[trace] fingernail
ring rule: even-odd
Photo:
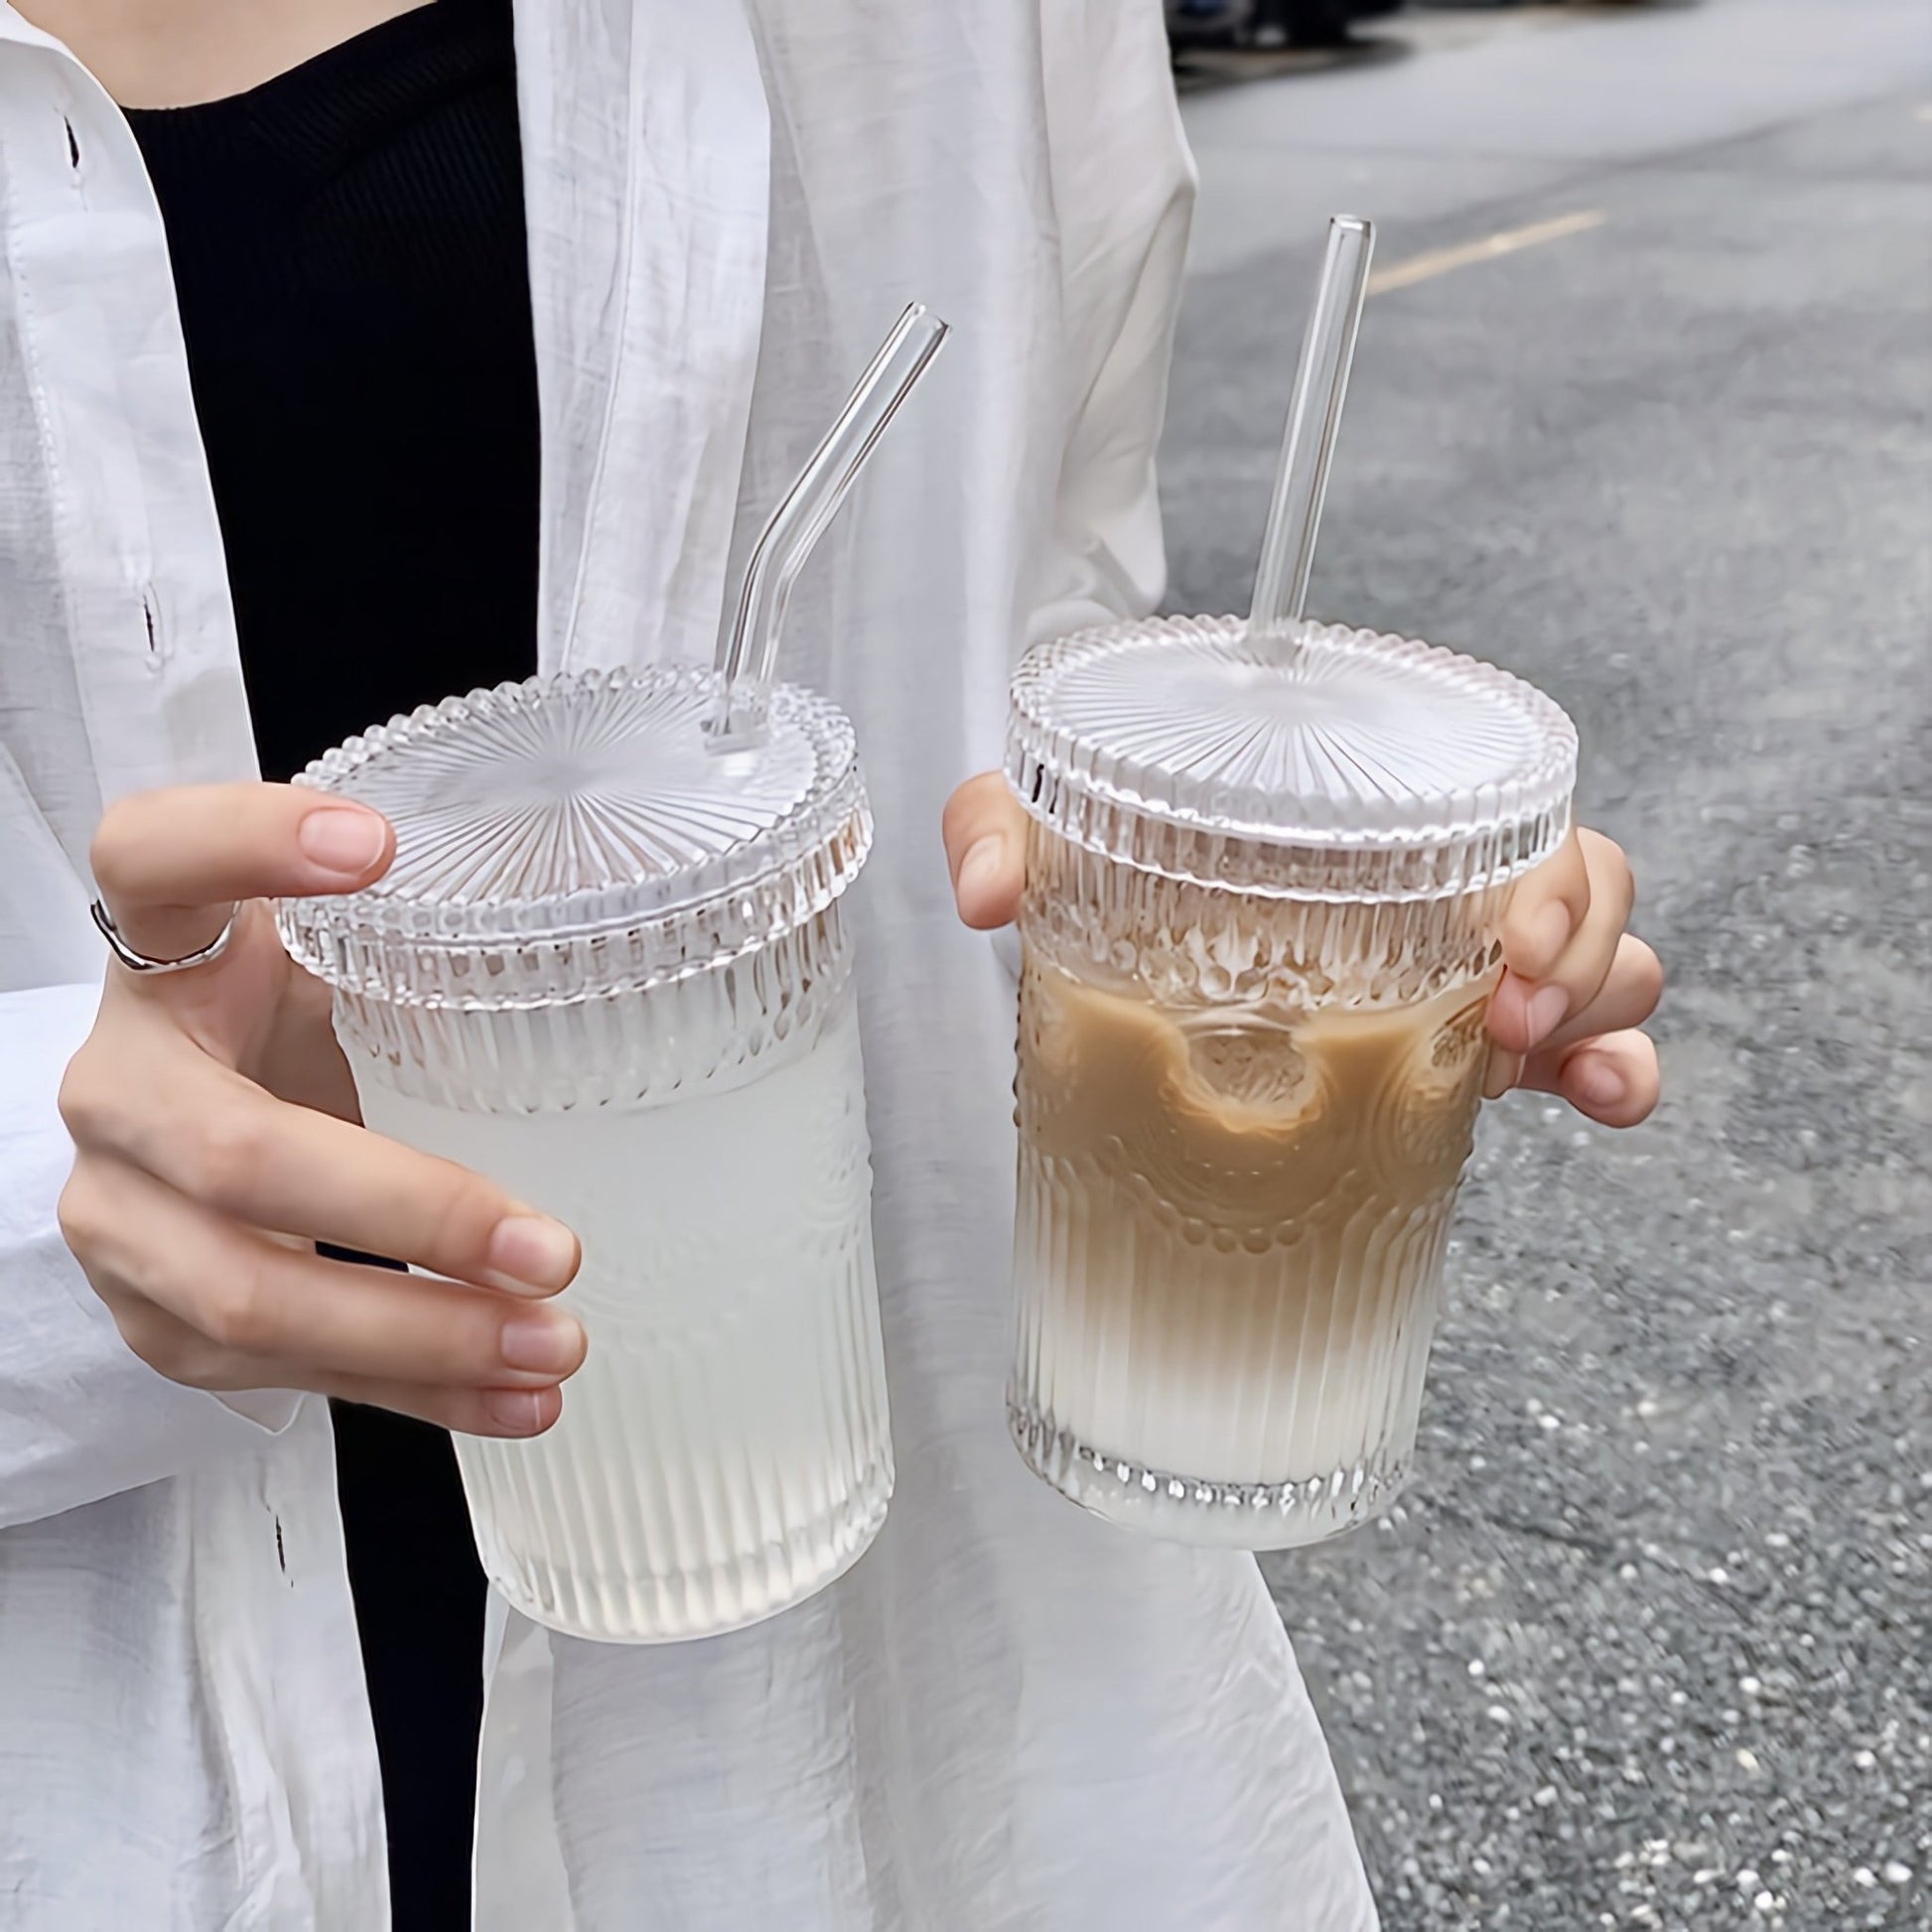
[[[1563,1022],[1569,1012],[1570,996],[1567,990],[1559,985],[1542,986],[1529,998],[1525,1012],[1528,1043],[1532,1050],[1551,1035]]]
[[[534,1391],[485,1391],[483,1395],[483,1408],[487,1419],[506,1434],[529,1435],[537,1432],[542,1423],[542,1410],[538,1393]]]
[[[1555,900],[1540,908],[1530,922],[1526,935],[1533,958],[1529,963],[1541,970],[1547,970],[1555,964],[1572,936],[1573,920],[1571,909],[1564,900]]]
[[[554,1292],[568,1285],[578,1266],[579,1248],[576,1236],[562,1224],[533,1212],[519,1212],[502,1219],[493,1230],[488,1244],[483,1279],[485,1284],[511,1293]]]
[[[563,1375],[576,1367],[584,1350],[584,1334],[579,1322],[565,1313],[546,1311],[520,1315],[503,1323],[498,1344],[506,1366],[528,1372]]]
[[[1494,1100],[1511,1090],[1520,1078],[1524,1062],[1523,1056],[1500,1046],[1492,1046],[1485,1070],[1482,1092],[1485,1099]]]
[[[1564,1084],[1578,1100],[1595,1108],[1610,1108],[1622,1102],[1628,1091],[1627,1082],[1615,1066],[1598,1055],[1590,1054],[1572,1062],[1565,1070]]]
[[[298,827],[298,841],[305,856],[323,870],[346,878],[358,878],[378,861],[387,841],[387,827],[377,815],[355,807],[333,806],[311,812]]]

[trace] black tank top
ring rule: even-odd
[[[533,670],[537,564],[538,432],[509,0],[435,0],[241,95],[191,108],[130,113],[166,222],[196,403],[225,545],[246,683],[265,776],[282,779],[346,736],[417,704]],[[447,1435],[388,1415],[337,1406],[337,1454],[349,1566],[382,1769],[395,1925],[403,1932],[467,1928],[484,1593]]]

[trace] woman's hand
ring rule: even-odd
[[[290,787],[249,784],[160,791],[116,805],[103,820],[92,852],[96,883],[127,944],[152,958],[181,958],[211,941],[238,902],[235,936],[219,960],[170,976],[144,977],[112,965],[93,1032],[69,1068],[60,1100],[77,1155],[60,1209],[65,1235],[132,1350],[167,1377],[206,1390],[301,1389],[370,1403],[477,1435],[523,1437],[545,1430],[561,1412],[560,1384],[584,1359],[580,1324],[543,1302],[569,1284],[580,1258],[573,1234],[465,1169],[380,1139],[355,1124],[353,1084],[329,1030],[327,991],[293,965],[277,938],[267,897],[353,892],[381,876],[394,856],[391,830],[373,811]],[[322,1258],[314,1242],[407,1261],[441,1278],[432,1280]]]
[[[1579,829],[1555,857],[1519,883],[1510,904],[1502,937],[1506,970],[1487,1014],[1493,1045],[1484,1093],[1493,1099],[1515,1085],[1558,1094],[1588,1117],[1616,1128],[1636,1125],[1653,1111],[1661,1081],[1654,1043],[1640,1030],[1659,1002],[1663,973],[1654,951],[1625,928],[1634,896],[1630,870],[1619,847],[1598,833]],[[1024,883],[1027,818],[1000,773],[984,773],[959,787],[944,816],[944,838],[960,917],[976,930],[1003,926],[1016,915]]]

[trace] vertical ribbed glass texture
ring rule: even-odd
[[[583,1270],[559,1302],[584,1323],[591,1345],[555,1428],[535,1441],[456,1440],[485,1571],[515,1606],[552,1627],[605,1640],[655,1641],[711,1635],[772,1615],[823,1587],[857,1560],[882,1525],[894,1479],[870,1224],[870,1175],[856,1004],[836,910],[813,931],[748,959],[653,991],[549,1012],[537,1056],[516,1036],[534,1016],[456,1013],[412,1016],[411,1032],[434,1080],[398,1078],[387,1018],[343,995],[338,1019],[371,1129],[478,1170],[572,1225],[584,1242]],[[490,1106],[526,1059],[550,1068],[564,1104],[503,1113]],[[635,1068],[639,1093],[579,1106],[574,1094],[613,1065]]]

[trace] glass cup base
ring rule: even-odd
[[[1264,1551],[1312,1545],[1343,1535],[1383,1514],[1403,1487],[1410,1469],[1406,1455],[1392,1454],[1299,1479],[1270,1483],[1238,1483],[1195,1478],[1154,1469],[1085,1445],[1022,1399],[1009,1396],[1009,1427],[1024,1462],[1048,1485],[1085,1510],[1121,1528],[1186,1545]]]
[[[520,1614],[561,1634],[598,1642],[633,1645],[673,1643],[728,1634],[775,1617],[836,1583],[867,1553],[883,1528],[894,1486],[894,1471],[889,1458],[878,1465],[832,1517],[794,1529],[757,1556],[741,1556],[703,1572],[665,1576],[565,1570],[532,1558],[518,1559],[493,1546],[483,1521],[478,1522],[480,1557],[492,1587]]]

